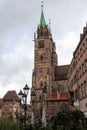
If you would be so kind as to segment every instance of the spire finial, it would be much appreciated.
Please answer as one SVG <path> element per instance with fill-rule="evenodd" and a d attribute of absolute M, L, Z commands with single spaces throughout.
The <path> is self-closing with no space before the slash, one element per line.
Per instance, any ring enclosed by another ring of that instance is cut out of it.
<path fill-rule="evenodd" d="M 41 6 L 43 9 L 43 5 L 44 1 L 41 2 Z"/>
<path fill-rule="evenodd" d="M 49 31 L 51 40 L 53 41 L 51 30 L 51 19 L 49 19 Z"/>
<path fill-rule="evenodd" d="M 51 25 L 51 19 L 49 19 L 49 25 Z"/>

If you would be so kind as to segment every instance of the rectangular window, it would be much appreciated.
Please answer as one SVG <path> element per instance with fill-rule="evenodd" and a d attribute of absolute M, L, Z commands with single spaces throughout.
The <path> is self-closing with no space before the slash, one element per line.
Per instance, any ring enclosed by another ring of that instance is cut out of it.
<path fill-rule="evenodd" d="M 87 97 L 87 82 L 85 81 L 84 82 L 85 93 Z"/>
<path fill-rule="evenodd" d="M 87 108 L 87 103 L 85 105 Z"/>
<path fill-rule="evenodd" d="M 81 72 L 81 66 L 79 69 L 79 77 L 80 75 L 79 79 L 80 78 L 82 73 Z"/>
<path fill-rule="evenodd" d="M 83 83 L 82 85 L 82 89 L 83 99 L 85 96 L 85 87 Z"/>
<path fill-rule="evenodd" d="M 85 94 L 86 96 L 86 81 L 84 81 L 84 84 Z"/>
<path fill-rule="evenodd" d="M 79 94 L 81 100 L 82 98 L 82 89 L 80 85 L 79 90 Z"/>
<path fill-rule="evenodd" d="M 82 75 L 84 72 L 84 64 L 82 64 Z"/>
<path fill-rule="evenodd" d="M 75 92 L 75 100 L 79 98 L 79 89 L 76 89 Z"/>
<path fill-rule="evenodd" d="M 87 58 L 85 61 L 85 70 L 87 70 Z"/>

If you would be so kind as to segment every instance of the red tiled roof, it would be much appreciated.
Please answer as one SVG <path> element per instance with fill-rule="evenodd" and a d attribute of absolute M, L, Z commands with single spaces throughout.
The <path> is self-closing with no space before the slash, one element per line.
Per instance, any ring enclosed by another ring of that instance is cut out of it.
<path fill-rule="evenodd" d="M 52 94 L 52 96 L 47 100 L 50 101 L 58 101 L 65 100 L 69 100 L 69 97 L 68 92 L 62 92 L 64 93 L 56 94 L 58 93 Z"/>
<path fill-rule="evenodd" d="M 60 66 L 56 66 L 55 69 L 55 78 L 56 82 L 58 80 L 67 80 L 67 76 L 69 68 L 70 65 L 64 65 Z"/>
<path fill-rule="evenodd" d="M 3 101 L 19 101 L 19 98 L 15 90 L 11 90 L 13 91 L 8 91 L 3 98 Z"/>

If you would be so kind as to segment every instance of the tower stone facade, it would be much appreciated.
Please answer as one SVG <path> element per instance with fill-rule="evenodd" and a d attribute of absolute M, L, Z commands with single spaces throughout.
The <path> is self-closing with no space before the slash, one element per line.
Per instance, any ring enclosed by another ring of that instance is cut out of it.
<path fill-rule="evenodd" d="M 56 47 L 52 37 L 50 23 L 47 25 L 45 20 L 43 11 L 43 7 L 42 6 L 41 13 L 40 22 L 37 28 L 37 33 L 35 34 L 34 32 L 34 68 L 32 76 L 32 91 L 35 91 L 36 95 L 36 98 L 34 102 L 31 101 L 33 106 L 32 110 L 33 109 L 35 113 L 35 116 L 40 116 L 42 115 L 42 111 L 44 110 L 48 111 L 47 110 L 49 106 L 46 104 L 48 104 L 48 100 L 52 95 L 54 93 L 60 92 L 60 88 L 64 88 L 64 84 L 66 84 L 67 79 L 68 67 L 70 66 L 58 66 L 57 59 Z"/>
<path fill-rule="evenodd" d="M 36 108 L 37 114 L 41 114 L 42 108 L 41 108 L 42 106 L 45 110 L 46 108 L 46 107 L 45 103 L 41 105 L 41 100 L 45 101 L 51 94 L 52 92 L 53 83 L 54 75 L 53 76 L 54 70 L 54 66 L 58 65 L 57 64 L 57 56 L 56 51 L 55 44 L 52 39 L 51 28 L 50 30 L 50 25 L 47 25 L 45 21 L 43 10 L 43 6 L 42 8 L 40 22 L 39 26 L 38 24 L 37 32 L 37 36 L 34 36 L 34 68 L 32 78 L 32 89 L 34 89 L 36 93 L 36 102 L 37 102 L 35 106 Z"/>

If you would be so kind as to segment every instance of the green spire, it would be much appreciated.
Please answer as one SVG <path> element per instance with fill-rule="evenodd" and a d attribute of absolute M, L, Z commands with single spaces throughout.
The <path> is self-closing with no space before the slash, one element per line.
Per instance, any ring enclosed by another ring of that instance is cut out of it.
<path fill-rule="evenodd" d="M 46 24 L 43 11 L 43 5 L 41 6 L 42 8 L 40 20 L 40 22 L 39 26 L 45 27 L 46 25 Z"/>

